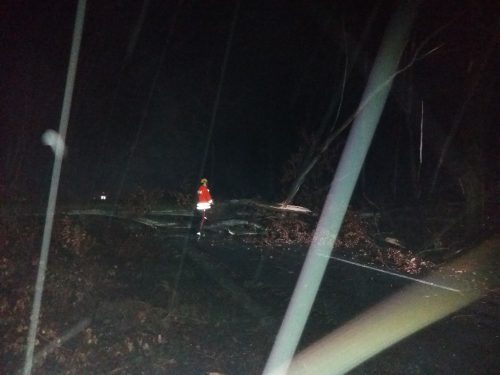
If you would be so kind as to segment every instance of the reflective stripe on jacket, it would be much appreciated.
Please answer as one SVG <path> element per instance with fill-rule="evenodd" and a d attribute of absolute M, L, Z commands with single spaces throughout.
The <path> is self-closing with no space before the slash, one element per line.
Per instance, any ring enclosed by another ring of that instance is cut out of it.
<path fill-rule="evenodd" d="M 197 209 L 202 210 L 210 209 L 212 202 L 212 198 L 209 190 L 205 185 L 201 185 L 198 190 L 198 200 Z"/>

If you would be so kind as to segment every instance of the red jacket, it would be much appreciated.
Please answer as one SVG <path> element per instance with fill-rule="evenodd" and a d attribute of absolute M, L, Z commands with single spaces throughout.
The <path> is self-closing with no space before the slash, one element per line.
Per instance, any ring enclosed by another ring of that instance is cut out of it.
<path fill-rule="evenodd" d="M 203 210 L 208 209 L 210 208 L 213 202 L 209 189 L 204 185 L 201 185 L 198 190 L 198 200 L 197 209 Z"/>

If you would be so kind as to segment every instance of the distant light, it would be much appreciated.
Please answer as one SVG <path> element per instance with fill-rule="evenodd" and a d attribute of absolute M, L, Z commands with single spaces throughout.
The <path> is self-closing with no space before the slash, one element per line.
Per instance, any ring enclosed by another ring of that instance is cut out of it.
<path fill-rule="evenodd" d="M 100 200 L 106 200 L 107 198 L 107 196 L 103 194 L 103 195 L 100 196 Z"/>

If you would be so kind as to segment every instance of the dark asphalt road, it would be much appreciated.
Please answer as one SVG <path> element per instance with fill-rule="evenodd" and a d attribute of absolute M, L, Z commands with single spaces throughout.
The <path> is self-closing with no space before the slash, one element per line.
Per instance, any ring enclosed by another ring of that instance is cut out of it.
<path fill-rule="evenodd" d="M 500 374 L 500 299 L 498 293 L 492 293 L 487 296 L 403 340 L 352 371 L 352 374 L 402 373 L 409 374 Z M 194 251 L 199 251 L 210 257 L 214 263 L 227 270 L 225 276 L 229 277 L 256 301 L 270 311 L 275 319 L 280 320 L 283 316 L 302 266 L 304 249 L 291 249 L 287 252 L 256 249 L 232 239 L 214 239 L 209 237 L 199 242 L 190 242 Z M 414 282 L 360 267 L 332 260 L 327 268 L 321 287 L 304 333 L 301 346 L 306 346 L 334 330 L 360 313 Z M 429 295 L 435 292 L 435 287 L 428 286 Z"/>

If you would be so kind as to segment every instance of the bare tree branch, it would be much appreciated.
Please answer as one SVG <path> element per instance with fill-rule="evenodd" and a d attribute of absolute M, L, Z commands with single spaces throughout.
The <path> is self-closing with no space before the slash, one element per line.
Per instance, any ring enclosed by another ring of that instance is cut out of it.
<path fill-rule="evenodd" d="M 451 23 L 450 22 L 429 35 L 418 47 L 410 61 L 404 66 L 389 76 L 386 80 L 381 83 L 364 99 L 353 113 L 342 123 L 340 127 L 329 135 L 317 150 L 312 150 L 312 152 L 317 151 L 316 154 L 309 155 L 304 161 L 303 166 L 283 202 L 284 205 L 291 203 L 300 189 L 306 177 L 318 161 L 323 153 L 327 151 L 333 141 L 337 139 L 351 124 L 359 114 L 373 99 L 378 93 L 389 85 L 399 75 L 403 73 L 413 66 L 416 62 L 424 59 L 440 49 L 442 45 L 437 46 L 424 53 L 420 54 L 424 48 L 435 35 Z"/>

